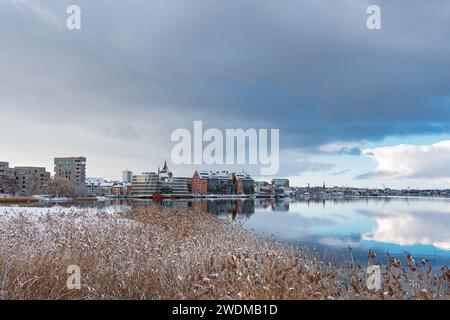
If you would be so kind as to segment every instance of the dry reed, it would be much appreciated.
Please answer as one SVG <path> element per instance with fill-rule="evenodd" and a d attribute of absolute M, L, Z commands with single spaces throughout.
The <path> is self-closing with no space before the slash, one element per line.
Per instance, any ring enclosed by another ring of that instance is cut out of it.
<path fill-rule="evenodd" d="M 215 217 L 203 212 L 191 210 L 170 210 L 155 206 L 142 206 L 126 211 L 112 213 L 78 209 L 62 210 L 49 210 L 46 214 L 32 215 L 16 210 L 10 210 L 0 216 L 0 299 L 449 299 L 450 271 L 444 267 L 438 275 L 425 263 L 417 265 L 408 258 L 403 263 L 389 256 L 389 265 L 383 268 L 383 290 L 378 292 L 367 290 L 365 268 L 355 266 L 321 261 L 304 249 L 263 239 L 246 231 L 239 225 Z M 68 265 L 78 265 L 81 270 L 81 289 L 67 289 L 66 282 L 68 277 L 67 270 Z M 369 254 L 369 264 L 374 258 Z"/>

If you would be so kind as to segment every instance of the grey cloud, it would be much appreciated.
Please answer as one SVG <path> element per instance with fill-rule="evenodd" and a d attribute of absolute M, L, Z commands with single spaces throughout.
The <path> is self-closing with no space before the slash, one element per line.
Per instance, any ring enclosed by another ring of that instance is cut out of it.
<path fill-rule="evenodd" d="M 368 172 L 355 176 L 356 181 L 357 180 L 366 180 L 376 178 L 387 177 L 392 173 L 386 172 Z"/>
<path fill-rule="evenodd" d="M 285 160 L 280 163 L 280 169 L 277 175 L 282 176 L 300 176 L 308 172 L 314 172 L 327 171 L 335 167 L 335 165 L 331 163 L 320 162 L 303 159 L 291 159 L 289 160 Z"/>
<path fill-rule="evenodd" d="M 340 171 L 334 172 L 331 174 L 335 176 L 341 175 L 350 171 L 350 169 L 345 169 Z"/>
<path fill-rule="evenodd" d="M 139 136 L 134 127 L 129 124 L 125 123 L 123 124 L 118 124 L 110 126 L 100 126 L 99 129 L 101 133 L 108 137 L 118 138 L 121 139 L 126 139 L 130 140 L 139 138 Z"/>
<path fill-rule="evenodd" d="M 88 118 L 107 118 L 111 122 L 128 122 L 140 136 L 149 135 L 168 147 L 171 129 L 190 126 L 193 120 L 201 119 L 210 127 L 227 128 L 280 128 L 282 149 L 314 149 L 323 144 L 339 141 L 379 140 L 387 136 L 450 132 L 449 93 L 450 83 L 450 44 L 448 37 L 450 26 L 450 3 L 444 0 L 420 1 L 377 1 L 382 8 L 383 30 L 370 32 L 365 25 L 366 11 L 369 1 L 289 0 L 275 2 L 266 0 L 230 1 L 195 0 L 191 1 L 93 1 L 77 0 L 82 10 L 82 31 L 68 31 L 65 27 L 66 8 L 71 1 L 37 1 L 33 4 L 55 18 L 55 23 L 47 23 L 46 17 L 25 14 L 6 1 L 0 2 L 0 19 L 5 27 L 0 28 L 0 36 L 3 40 L 0 58 L 3 62 L 0 74 L 0 110 L 9 112 L 12 116 L 74 126 Z M 341 153 L 359 155 L 360 149 L 343 149 Z M 310 163 L 299 163 L 299 172 L 304 167 L 315 168 Z M 160 160 L 149 154 L 151 161 Z M 76 136 L 76 131 L 65 134 Z M 129 130 L 129 139 L 135 135 Z"/>

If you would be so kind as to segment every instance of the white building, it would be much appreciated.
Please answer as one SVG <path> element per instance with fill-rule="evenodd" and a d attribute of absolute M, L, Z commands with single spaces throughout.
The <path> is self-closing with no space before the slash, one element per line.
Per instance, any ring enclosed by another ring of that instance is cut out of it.
<path fill-rule="evenodd" d="M 127 170 L 126 170 L 122 172 L 122 182 L 127 183 L 131 183 L 132 181 L 133 173 L 131 171 Z"/>
<path fill-rule="evenodd" d="M 97 195 L 99 191 L 100 186 L 104 183 L 107 182 L 102 178 L 95 178 L 91 177 L 86 179 L 86 191 L 88 195 Z"/>
<path fill-rule="evenodd" d="M 185 195 L 189 193 L 189 186 L 191 183 L 191 178 L 179 177 L 174 177 L 172 173 L 168 168 L 165 161 L 164 167 L 161 169 L 158 168 L 158 172 L 143 173 L 140 175 L 133 175 L 131 190 L 132 196 L 137 197 L 148 198 L 156 194 Z"/>

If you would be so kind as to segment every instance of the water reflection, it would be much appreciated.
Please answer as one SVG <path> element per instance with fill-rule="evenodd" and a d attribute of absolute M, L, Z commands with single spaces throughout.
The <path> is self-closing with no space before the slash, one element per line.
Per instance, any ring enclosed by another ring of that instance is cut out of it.
<path fill-rule="evenodd" d="M 208 212 L 222 218 L 241 221 L 245 227 L 265 236 L 275 235 L 280 240 L 299 243 L 306 243 L 329 248 L 335 251 L 349 246 L 364 251 L 369 249 L 401 253 L 405 251 L 427 255 L 440 256 L 450 260 L 450 199 L 410 198 L 363 199 L 309 200 L 286 199 L 226 200 L 220 199 L 170 200 L 158 202 L 159 205 L 174 208 L 193 208 Z M 146 204 L 152 201 L 131 201 L 115 199 L 104 202 L 86 203 L 76 203 L 81 207 L 131 206 Z M 57 204 L 70 206 L 74 204 Z"/>
<path fill-rule="evenodd" d="M 359 213 L 375 219 L 376 225 L 372 230 L 363 234 L 363 240 L 397 244 L 403 246 L 409 246 L 418 244 L 429 245 L 445 250 L 450 250 L 450 212 L 441 210 L 438 211 L 430 209 L 422 211 L 412 210 L 408 211 L 396 210 L 388 210 L 378 211 L 361 210 Z"/>
<path fill-rule="evenodd" d="M 412 250 L 420 250 L 430 252 L 435 248 L 443 250 L 450 250 L 450 201 L 445 199 L 401 198 L 371 199 L 370 198 L 354 200 L 348 199 L 322 200 L 297 200 L 285 198 L 285 199 L 227 200 L 208 200 L 178 201 L 178 206 L 197 208 L 225 218 L 243 220 L 246 226 L 262 234 L 275 235 L 282 240 L 306 242 L 335 247 L 346 247 L 350 245 L 354 247 L 367 248 L 379 247 L 393 251 Z M 177 201 L 169 201 L 160 204 L 173 207 Z"/>

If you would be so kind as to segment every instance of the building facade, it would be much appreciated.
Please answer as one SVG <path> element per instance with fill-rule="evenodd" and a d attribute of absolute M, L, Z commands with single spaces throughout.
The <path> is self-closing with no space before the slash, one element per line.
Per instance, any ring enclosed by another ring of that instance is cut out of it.
<path fill-rule="evenodd" d="M 44 193 L 49 181 L 50 177 L 50 173 L 46 171 L 46 167 L 40 167 L 24 166 L 20 167 L 10 168 L 8 162 L 3 162 L 3 160 L 0 164 L 0 174 L 3 178 L 2 181 L 7 181 L 3 179 L 6 178 L 5 177 L 9 179 L 8 184 L 11 184 L 11 179 L 15 181 L 14 192 L 20 195 L 33 195 L 40 194 Z M 1 192 L 5 193 L 5 190 L 11 188 L 5 188 L 5 186 L 0 186 Z"/>
<path fill-rule="evenodd" d="M 289 179 L 283 179 L 279 178 L 277 179 L 273 179 L 272 181 L 272 185 L 276 187 L 284 187 L 288 188 L 289 186 Z"/>
<path fill-rule="evenodd" d="M 195 171 L 192 180 L 192 188 L 191 190 L 193 194 L 235 194 L 236 192 L 236 187 L 227 171 Z"/>
<path fill-rule="evenodd" d="M 67 179 L 72 182 L 75 186 L 80 187 L 84 187 L 86 182 L 86 157 L 64 157 L 60 158 L 54 158 L 54 166 L 55 178 L 63 178 Z"/>
<path fill-rule="evenodd" d="M 131 192 L 131 183 L 128 183 L 116 181 L 107 181 L 102 178 L 91 178 L 86 178 L 86 194 L 90 196 L 128 196 Z"/>
<path fill-rule="evenodd" d="M 133 173 L 131 171 L 127 170 L 126 170 L 122 172 L 122 182 L 127 183 L 131 183 L 132 181 Z"/>
<path fill-rule="evenodd" d="M 9 162 L 0 161 L 0 175 L 5 175 L 10 176 L 14 174 L 14 169 L 9 167 Z"/>
<path fill-rule="evenodd" d="M 215 194 L 219 195 L 246 194 L 254 194 L 254 180 L 246 173 L 231 173 L 227 171 L 195 171 L 192 180 L 192 187 L 191 192 L 195 195 Z"/>
<path fill-rule="evenodd" d="M 20 193 L 24 195 L 42 194 L 45 190 L 48 184 L 50 177 L 50 173 L 46 171 L 46 167 L 15 167 L 14 171 L 16 178 L 19 183 Z"/>
<path fill-rule="evenodd" d="M 149 198 L 156 194 L 180 196 L 189 194 L 189 185 L 192 178 L 178 177 L 174 177 L 172 173 L 168 168 L 166 162 L 162 169 L 158 169 L 158 172 L 143 173 L 140 175 L 134 175 L 132 180 L 131 189 L 131 193 L 133 197 Z"/>
<path fill-rule="evenodd" d="M 254 181 L 249 174 L 248 174 L 244 172 L 240 173 L 233 173 L 233 182 L 236 187 L 236 193 L 239 194 L 248 194 L 250 195 L 255 193 L 255 183 Z"/>
<path fill-rule="evenodd" d="M 102 178 L 96 178 L 90 177 L 92 178 L 87 178 L 86 181 L 85 186 L 86 194 L 91 196 L 95 196 L 99 194 L 101 184 L 105 182 L 107 182 Z"/>

